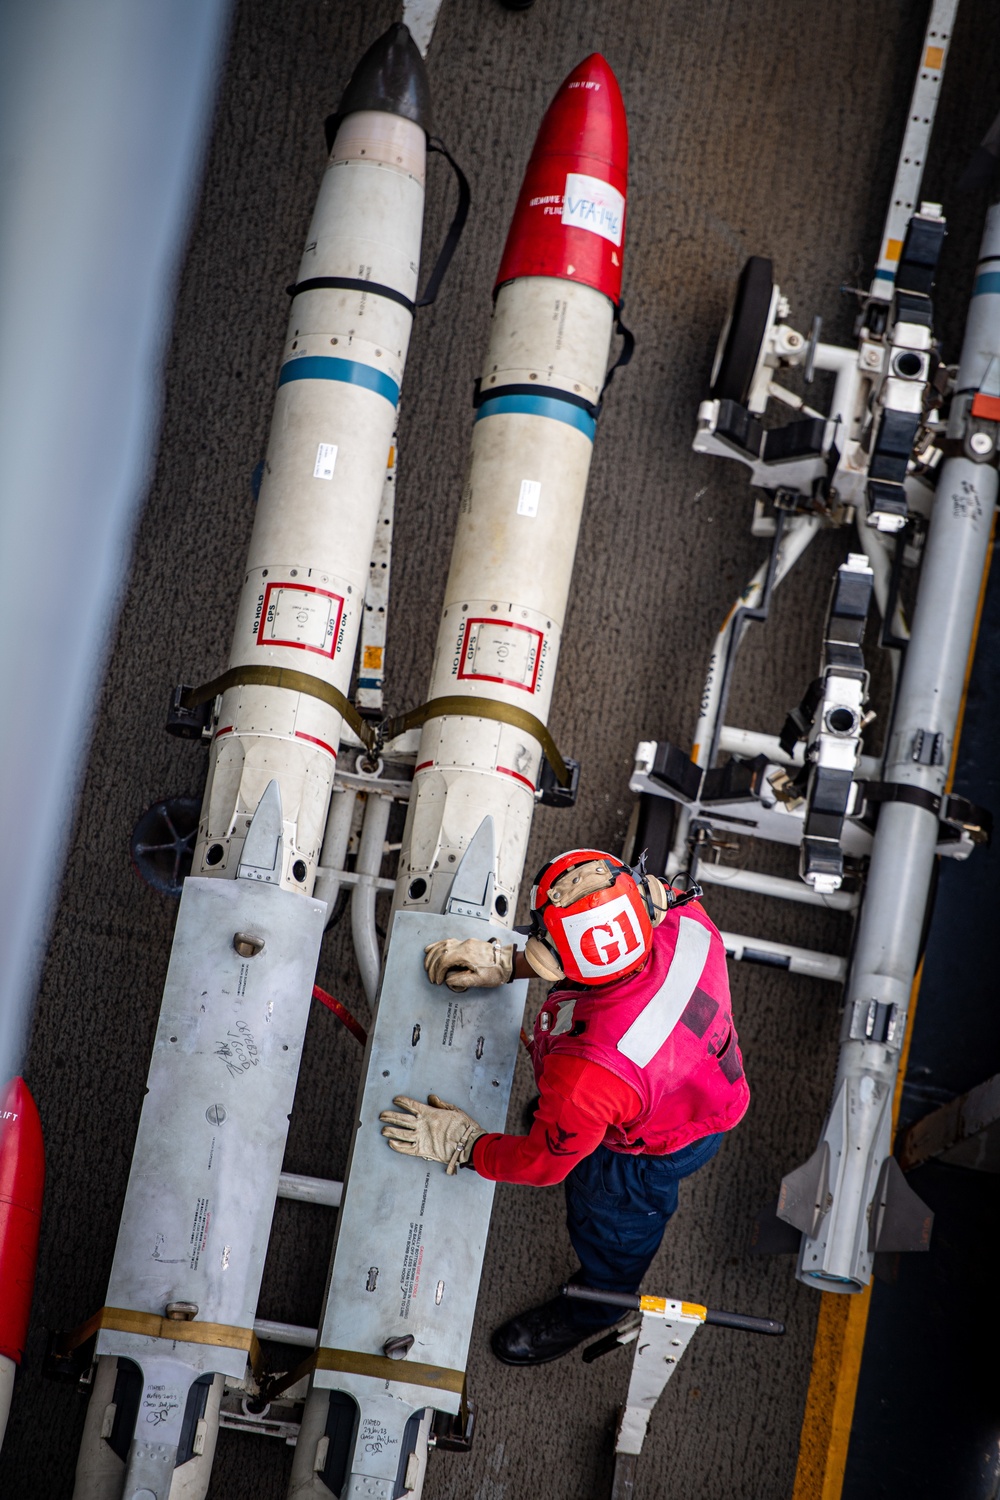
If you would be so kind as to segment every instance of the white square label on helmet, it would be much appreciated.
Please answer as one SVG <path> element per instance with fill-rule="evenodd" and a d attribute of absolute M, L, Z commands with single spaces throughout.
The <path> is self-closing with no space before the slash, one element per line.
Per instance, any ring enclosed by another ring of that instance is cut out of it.
<path fill-rule="evenodd" d="M 562 921 L 562 929 L 582 976 L 586 978 L 611 978 L 617 973 L 634 966 L 644 952 L 645 944 L 638 917 L 627 895 L 623 895 L 597 908 L 567 915 Z"/>

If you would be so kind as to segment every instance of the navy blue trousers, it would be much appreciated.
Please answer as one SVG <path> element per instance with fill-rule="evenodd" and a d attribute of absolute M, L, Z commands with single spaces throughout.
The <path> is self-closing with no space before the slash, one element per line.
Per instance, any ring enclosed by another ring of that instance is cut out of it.
<path fill-rule="evenodd" d="M 721 1133 L 707 1136 L 672 1154 L 663 1156 L 631 1155 L 613 1151 L 602 1145 L 577 1165 L 565 1181 L 567 1228 L 582 1269 L 574 1279 L 601 1290 L 636 1292 L 662 1240 L 667 1223 L 678 1207 L 678 1184 L 717 1155 L 723 1137 Z M 599 1326 L 617 1320 L 623 1313 L 609 1304 L 573 1303 L 575 1318 Z"/>

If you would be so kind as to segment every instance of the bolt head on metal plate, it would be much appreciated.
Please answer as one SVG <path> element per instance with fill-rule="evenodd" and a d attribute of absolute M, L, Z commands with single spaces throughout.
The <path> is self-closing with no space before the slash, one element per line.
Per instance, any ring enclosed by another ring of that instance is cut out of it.
<path fill-rule="evenodd" d="M 191 1321 L 196 1317 L 198 1310 L 198 1305 L 190 1302 L 171 1302 L 165 1306 L 165 1315 L 169 1320 L 182 1321 Z"/>

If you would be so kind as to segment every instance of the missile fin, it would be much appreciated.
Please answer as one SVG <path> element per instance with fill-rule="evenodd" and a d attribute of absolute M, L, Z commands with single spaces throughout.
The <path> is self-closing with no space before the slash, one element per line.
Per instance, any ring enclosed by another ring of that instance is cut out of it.
<path fill-rule="evenodd" d="M 800 1230 L 809 1238 L 814 1238 L 821 1221 L 830 1206 L 828 1186 L 829 1178 L 829 1145 L 824 1141 L 806 1162 L 783 1177 L 776 1210 L 778 1218 Z"/>
<path fill-rule="evenodd" d="M 492 915 L 496 862 L 494 825 L 492 816 L 487 815 L 479 825 L 464 854 L 456 872 L 445 908 L 448 913 L 482 917 L 488 920 Z"/>
<path fill-rule="evenodd" d="M 283 820 L 280 790 L 277 780 L 271 780 L 259 802 L 246 837 L 238 870 L 238 877 L 273 884 L 280 884 L 282 870 Z"/>
<path fill-rule="evenodd" d="M 886 1252 L 928 1251 L 929 1247 L 934 1214 L 907 1183 L 902 1170 L 895 1158 L 890 1155 L 883 1163 L 870 1219 L 869 1250 L 880 1254 Z"/>
<path fill-rule="evenodd" d="M 994 421 L 1000 419 L 1000 359 L 993 356 L 990 360 L 971 405 L 971 415 L 976 418 Z"/>

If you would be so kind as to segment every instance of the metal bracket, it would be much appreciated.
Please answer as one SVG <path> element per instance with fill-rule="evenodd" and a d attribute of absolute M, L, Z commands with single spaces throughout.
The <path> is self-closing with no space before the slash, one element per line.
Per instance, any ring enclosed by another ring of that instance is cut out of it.
<path fill-rule="evenodd" d="M 494 825 L 491 815 L 483 819 L 468 846 L 456 871 L 445 909 L 447 913 L 490 920 L 493 913 L 496 862 Z"/>

